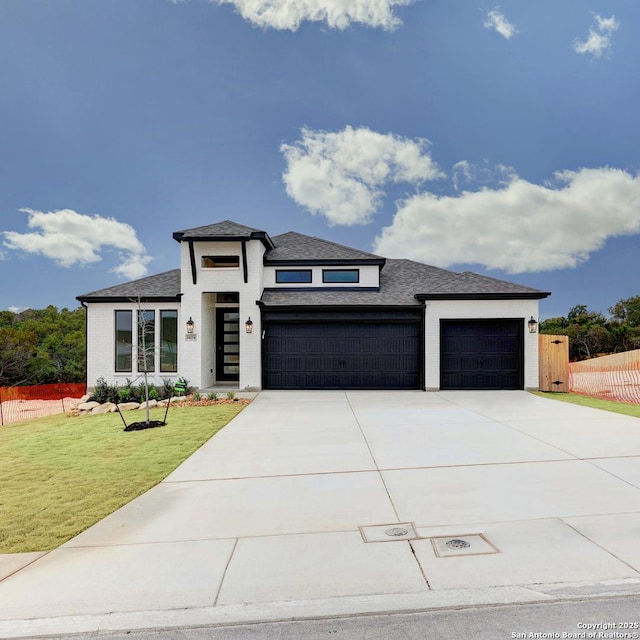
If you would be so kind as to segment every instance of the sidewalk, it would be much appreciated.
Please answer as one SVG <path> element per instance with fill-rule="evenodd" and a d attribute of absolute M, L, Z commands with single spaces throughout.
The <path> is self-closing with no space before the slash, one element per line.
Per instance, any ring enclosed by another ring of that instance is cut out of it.
<path fill-rule="evenodd" d="M 0 583 L 0 638 L 55 633 L 239 622 L 598 596 L 640 593 L 640 420 L 544 399 L 522 392 L 262 392 L 244 411 L 162 483 L 58 549 L 45 555 L 0 556 L 0 576 L 13 574 Z"/>

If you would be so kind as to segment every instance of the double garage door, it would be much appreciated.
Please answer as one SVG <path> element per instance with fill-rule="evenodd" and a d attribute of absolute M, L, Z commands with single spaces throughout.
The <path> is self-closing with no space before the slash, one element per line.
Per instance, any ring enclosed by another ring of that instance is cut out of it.
<path fill-rule="evenodd" d="M 375 321 L 347 320 L 335 321 L 289 322 L 285 321 L 266 322 L 263 342 L 264 388 L 271 389 L 419 389 L 421 381 L 421 323 L 401 320 L 393 322 Z"/>
<path fill-rule="evenodd" d="M 323 320 L 275 318 L 265 317 L 264 321 L 263 358 L 263 387 L 269 389 L 423 389 L 423 324 L 420 317 L 397 318 L 393 320 L 357 318 Z M 524 389 L 523 321 L 519 319 L 493 320 L 442 320 L 440 324 L 440 388 L 444 390 L 463 389 Z"/>

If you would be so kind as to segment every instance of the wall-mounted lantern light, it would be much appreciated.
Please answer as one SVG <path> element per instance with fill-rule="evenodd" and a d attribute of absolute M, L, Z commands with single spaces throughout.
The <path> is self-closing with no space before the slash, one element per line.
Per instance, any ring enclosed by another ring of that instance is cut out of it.
<path fill-rule="evenodd" d="M 534 318 L 532 315 L 530 319 L 528 322 L 528 329 L 531 334 L 536 333 L 537 329 L 538 323 Z"/>
<path fill-rule="evenodd" d="M 193 334 L 194 330 L 195 324 L 191 316 L 188 321 L 186 323 L 186 330 L 187 334 Z"/>
<path fill-rule="evenodd" d="M 253 327 L 253 322 L 250 317 L 249 317 L 245 323 L 245 329 L 246 333 L 252 333 Z"/>

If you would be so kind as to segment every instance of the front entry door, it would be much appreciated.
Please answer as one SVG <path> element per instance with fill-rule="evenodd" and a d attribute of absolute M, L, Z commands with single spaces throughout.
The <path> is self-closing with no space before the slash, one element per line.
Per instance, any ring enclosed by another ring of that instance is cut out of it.
<path fill-rule="evenodd" d="M 218 308 L 216 311 L 216 377 L 217 381 L 239 381 L 239 312 L 238 308 Z"/>

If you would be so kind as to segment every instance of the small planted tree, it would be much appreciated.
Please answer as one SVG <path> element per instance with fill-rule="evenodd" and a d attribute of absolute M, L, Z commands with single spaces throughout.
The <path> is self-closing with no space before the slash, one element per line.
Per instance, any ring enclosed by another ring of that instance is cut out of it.
<path fill-rule="evenodd" d="M 155 311 L 144 309 L 140 297 L 134 300 L 137 305 L 137 367 L 143 378 L 143 401 L 145 405 L 145 421 L 125 425 L 125 431 L 132 431 L 166 425 L 165 421 L 151 420 L 149 402 L 152 389 L 156 397 L 155 386 L 149 385 L 149 374 L 155 371 Z"/>

